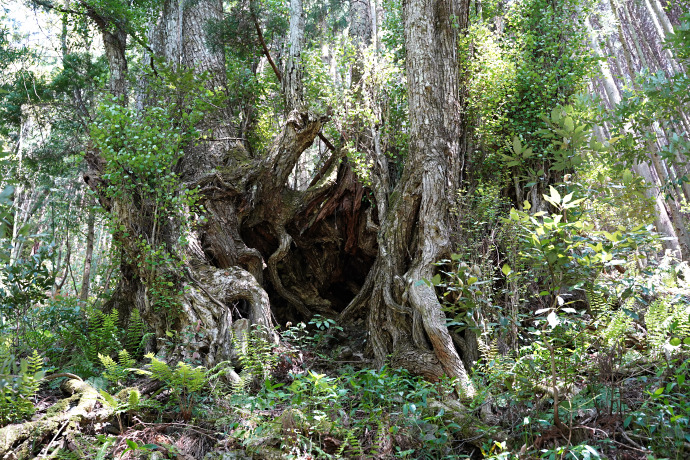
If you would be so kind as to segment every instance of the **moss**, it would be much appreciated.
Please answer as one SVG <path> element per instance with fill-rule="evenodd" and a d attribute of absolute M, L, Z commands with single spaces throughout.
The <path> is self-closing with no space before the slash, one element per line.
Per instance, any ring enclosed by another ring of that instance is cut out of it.
<path fill-rule="evenodd" d="M 47 410 L 45 416 L 45 420 L 56 416 L 64 412 L 70 408 L 73 402 L 79 401 L 80 395 L 76 394 L 64 399 L 60 400 L 48 409 Z"/>
<path fill-rule="evenodd" d="M 389 209 L 393 209 L 396 205 L 397 202 L 400 197 L 400 193 L 398 190 L 394 190 L 390 195 L 389 202 Z"/>
<path fill-rule="evenodd" d="M 134 391 L 138 392 L 139 391 L 137 387 L 128 387 L 119 391 L 115 396 L 115 398 L 121 402 L 125 402 L 128 401 L 130 397 L 130 393 Z"/>

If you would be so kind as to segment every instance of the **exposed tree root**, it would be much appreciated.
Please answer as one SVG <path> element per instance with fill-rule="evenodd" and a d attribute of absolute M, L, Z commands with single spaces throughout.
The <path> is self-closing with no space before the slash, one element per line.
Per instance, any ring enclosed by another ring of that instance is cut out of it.
<path fill-rule="evenodd" d="M 92 386 L 85 382 L 75 379 L 71 379 L 64 382 L 61 389 L 72 396 L 60 401 L 48 410 L 46 414 L 40 419 L 19 424 L 8 425 L 0 430 L 0 455 L 3 460 L 17 460 L 33 458 L 44 442 L 54 443 L 57 437 L 77 428 L 85 423 L 108 419 L 112 414 L 112 409 L 105 408 L 97 412 L 93 411 L 100 395 Z"/>
<path fill-rule="evenodd" d="M 189 325 L 196 324 L 205 330 L 204 343 L 208 348 L 202 353 L 207 359 L 206 365 L 210 367 L 219 361 L 233 359 L 233 322 L 242 319 L 248 320 L 250 325 L 259 325 L 268 340 L 277 344 L 277 336 L 273 330 L 273 322 L 271 318 L 269 299 L 265 291 L 258 283 L 252 274 L 242 268 L 232 267 L 221 269 L 205 266 L 194 269 L 194 273 L 188 275 L 194 282 L 189 287 L 181 303 L 182 310 Z M 244 302 L 247 307 L 246 311 L 240 313 L 234 306 L 237 302 Z"/>

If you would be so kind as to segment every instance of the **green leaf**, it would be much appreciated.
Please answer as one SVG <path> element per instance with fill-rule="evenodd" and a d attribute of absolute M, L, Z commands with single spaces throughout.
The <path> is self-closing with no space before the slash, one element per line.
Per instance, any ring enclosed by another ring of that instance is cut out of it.
<path fill-rule="evenodd" d="M 564 125 L 563 125 L 565 129 L 568 133 L 572 133 L 574 130 L 574 122 L 572 118 L 570 117 L 566 117 L 564 121 Z"/>
<path fill-rule="evenodd" d="M 632 416 L 633 415 L 629 416 L 624 420 L 624 428 L 627 428 L 630 424 L 632 420 Z"/>
<path fill-rule="evenodd" d="M 675 337 L 670 340 L 670 345 L 674 346 L 678 346 L 682 343 L 681 342 L 680 338 Z"/>
<path fill-rule="evenodd" d="M 630 185 L 632 181 L 633 177 L 631 172 L 628 170 L 627 170 L 623 173 L 623 177 L 622 179 L 624 184 L 626 185 Z"/>
<path fill-rule="evenodd" d="M 129 395 L 129 399 L 128 402 L 129 406 L 133 407 L 138 405 L 140 401 L 140 394 L 138 390 L 131 390 Z"/>
<path fill-rule="evenodd" d="M 515 154 L 517 155 L 521 155 L 522 151 L 522 145 L 520 140 L 518 136 L 514 136 L 513 139 L 513 149 Z"/>
<path fill-rule="evenodd" d="M 109 406 L 113 408 L 117 407 L 118 404 L 114 397 L 108 393 L 103 390 L 99 390 L 99 392 L 102 398 L 106 401 Z"/>
<path fill-rule="evenodd" d="M 502 270 L 502 272 L 505 276 L 509 276 L 512 271 L 511 267 L 507 264 L 504 264 L 501 270 Z"/>
<path fill-rule="evenodd" d="M 552 109 L 551 114 L 551 119 L 554 124 L 559 123 L 561 119 L 561 109 L 560 107 L 556 107 Z"/>
<path fill-rule="evenodd" d="M 439 285 L 441 282 L 441 278 L 440 274 L 437 274 L 433 276 L 431 280 L 431 284 L 437 286 L 435 285 Z"/>
<path fill-rule="evenodd" d="M 0 199 L 4 199 L 7 198 L 13 194 L 15 189 L 13 185 L 8 185 L 1 191 L 0 192 Z"/>

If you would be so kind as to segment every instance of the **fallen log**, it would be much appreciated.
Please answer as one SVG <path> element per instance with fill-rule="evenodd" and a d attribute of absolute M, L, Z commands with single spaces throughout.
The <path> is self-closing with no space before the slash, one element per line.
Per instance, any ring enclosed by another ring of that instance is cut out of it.
<path fill-rule="evenodd" d="M 40 450 L 44 442 L 54 442 L 57 437 L 66 434 L 78 426 L 90 422 L 106 419 L 112 417 L 112 409 L 106 408 L 96 414 L 94 409 L 99 398 L 99 392 L 86 382 L 76 379 L 69 379 L 62 384 L 61 389 L 71 396 L 61 400 L 50 408 L 42 417 L 37 420 L 16 424 L 8 425 L 0 430 L 0 459 L 5 460 L 21 460 L 35 457 L 36 452 Z"/>

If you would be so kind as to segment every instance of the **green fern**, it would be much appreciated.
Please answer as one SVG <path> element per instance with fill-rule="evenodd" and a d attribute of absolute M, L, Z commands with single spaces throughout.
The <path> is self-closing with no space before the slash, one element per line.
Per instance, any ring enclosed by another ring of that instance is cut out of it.
<path fill-rule="evenodd" d="M 500 352 L 498 348 L 498 343 L 497 338 L 490 341 L 478 340 L 478 348 L 487 366 L 491 366 L 493 362 L 495 362 L 500 355 Z"/>
<path fill-rule="evenodd" d="M 597 318 L 608 313 L 612 311 L 612 306 L 610 302 L 603 296 L 595 291 L 593 284 L 587 284 L 584 289 L 586 296 L 592 315 Z"/>
<path fill-rule="evenodd" d="M 144 357 L 150 359 L 149 370 L 151 378 L 167 383 L 171 382 L 172 378 L 172 371 L 168 365 L 164 362 L 157 359 L 153 353 L 149 353 Z"/>
<path fill-rule="evenodd" d="M 645 317 L 645 321 L 647 329 L 647 341 L 651 351 L 654 353 L 660 353 L 672 337 L 686 337 L 690 336 L 690 305 L 686 302 L 675 302 L 668 297 L 657 299 L 651 303 Z"/>
<path fill-rule="evenodd" d="M 62 448 L 55 454 L 54 458 L 56 459 L 63 460 L 79 460 L 83 457 L 81 457 L 71 451 L 67 449 Z"/>
<path fill-rule="evenodd" d="M 174 370 L 164 362 L 156 358 L 152 352 L 145 356 L 151 360 L 148 372 L 152 378 L 162 381 L 171 389 L 173 397 L 178 401 L 181 412 L 184 418 L 187 419 L 191 417 L 193 403 L 196 395 L 208 382 L 208 370 L 202 366 L 194 367 L 180 361 Z"/>
<path fill-rule="evenodd" d="M 607 346 L 611 347 L 624 341 L 626 336 L 632 329 L 633 320 L 630 316 L 626 314 L 624 310 L 620 310 L 610 314 L 610 319 L 607 325 L 601 332 L 602 339 Z"/>
<path fill-rule="evenodd" d="M 24 358 L 18 361 L 5 350 L 0 350 L 0 425 L 27 418 L 33 414 L 35 410 L 32 400 L 39 389 L 40 383 L 44 376 L 42 359 L 36 350 L 29 358 Z"/>
<path fill-rule="evenodd" d="M 253 383 L 258 380 L 264 381 L 268 379 L 272 371 L 276 366 L 278 358 L 273 352 L 273 346 L 265 337 L 261 330 L 258 327 L 251 330 L 246 338 L 246 343 L 241 347 L 239 341 L 233 336 L 232 341 L 234 349 L 239 350 L 239 355 L 238 359 L 242 370 L 239 372 L 240 381 L 233 383 L 233 393 L 240 393 L 248 390 Z"/>
<path fill-rule="evenodd" d="M 482 359 L 478 367 L 489 376 L 501 376 L 510 371 L 511 365 L 502 355 L 498 346 L 498 339 L 495 338 L 490 341 L 478 340 L 478 348 Z"/>
<path fill-rule="evenodd" d="M 84 348 L 85 354 L 88 360 L 95 363 L 98 362 L 98 354 L 110 355 L 123 348 L 120 341 L 120 330 L 117 325 L 118 319 L 118 311 L 114 310 L 109 313 L 104 313 L 98 310 L 93 310 L 90 316 L 88 329 L 88 333 L 85 338 Z"/>
<path fill-rule="evenodd" d="M 136 361 L 132 358 L 127 350 L 123 349 L 118 354 L 118 363 L 109 356 L 98 353 L 98 358 L 105 369 L 102 374 L 105 379 L 116 385 L 118 385 L 126 379 L 128 374 L 132 371 Z"/>
<path fill-rule="evenodd" d="M 25 373 L 30 378 L 24 380 L 26 381 L 24 397 L 33 397 L 40 387 L 40 380 L 44 377 L 43 366 L 43 359 L 35 349 L 33 354 L 27 358 L 27 369 Z"/>
<path fill-rule="evenodd" d="M 133 356 L 140 356 L 144 343 L 144 337 L 145 325 L 141 317 L 139 310 L 135 309 L 131 315 L 127 329 L 126 329 L 123 341 L 124 343 L 124 348 Z"/>
<path fill-rule="evenodd" d="M 194 368 L 187 364 L 180 361 L 172 374 L 172 386 L 181 388 L 188 393 L 197 393 L 206 383 L 206 376 L 207 370 L 203 367 L 199 366 Z"/>
<path fill-rule="evenodd" d="M 207 369 L 202 366 L 194 367 L 180 361 L 174 370 L 164 362 L 158 359 L 151 353 L 145 356 L 150 359 L 149 371 L 152 378 L 166 383 L 175 393 L 185 394 L 194 393 L 200 390 L 207 382 Z"/>
<path fill-rule="evenodd" d="M 360 458 L 364 456 L 364 451 L 361 444 L 359 440 L 356 436 L 353 430 L 349 429 L 345 431 L 345 438 L 343 442 L 337 452 L 336 457 L 339 458 L 343 458 L 346 456 L 344 455 L 347 451 L 347 457 L 352 458 Z"/>

